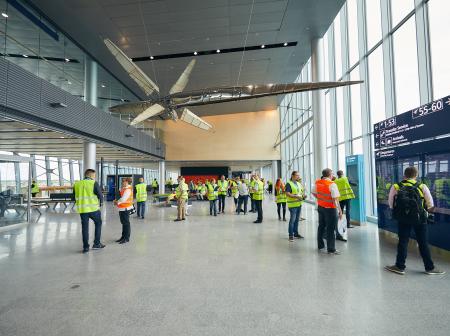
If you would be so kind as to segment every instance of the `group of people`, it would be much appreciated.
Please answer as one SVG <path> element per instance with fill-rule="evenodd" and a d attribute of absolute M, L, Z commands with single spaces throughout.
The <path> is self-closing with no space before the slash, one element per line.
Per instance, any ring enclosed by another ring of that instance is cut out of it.
<path fill-rule="evenodd" d="M 391 266 L 385 266 L 386 270 L 399 274 L 404 274 L 407 249 L 411 231 L 415 231 L 417 241 L 427 274 L 442 274 L 446 273 L 434 267 L 427 241 L 427 214 L 433 211 L 434 206 L 430 191 L 425 184 L 417 182 L 418 170 L 414 167 L 407 167 L 404 173 L 404 180 L 391 186 L 389 197 L 389 205 L 399 226 L 399 238 L 396 263 Z M 349 181 L 342 171 L 338 171 L 336 178 L 331 169 L 327 168 L 322 171 L 322 177 L 315 181 L 311 193 L 316 199 L 319 222 L 317 230 L 317 246 L 319 251 L 334 255 L 340 255 L 335 243 L 336 239 L 346 241 L 338 232 L 338 221 L 342 219 L 345 210 L 347 228 L 351 228 L 350 219 L 350 202 L 355 196 Z M 253 223 L 262 223 L 263 219 L 262 202 L 264 198 L 265 184 L 256 173 L 249 180 L 237 178 L 227 180 L 224 175 L 217 181 L 213 178 L 195 185 L 196 194 L 205 190 L 205 194 L 210 204 L 210 215 L 225 214 L 226 197 L 229 190 L 235 201 L 236 214 L 247 213 L 247 202 L 251 199 L 251 212 L 257 212 L 257 218 Z M 95 223 L 95 235 L 93 249 L 101 249 L 106 246 L 100 242 L 102 222 L 100 208 L 103 197 L 99 186 L 95 179 L 95 170 L 87 168 L 84 179 L 75 183 L 73 189 L 76 206 L 81 218 L 83 246 L 84 253 L 89 251 L 89 219 Z M 299 232 L 299 224 L 302 206 L 307 197 L 299 173 L 293 170 L 290 180 L 285 184 L 279 178 L 274 186 L 275 200 L 277 207 L 278 219 L 286 222 L 286 207 L 290 214 L 288 229 L 289 242 L 304 238 Z M 147 186 L 141 177 L 133 190 L 131 178 L 123 178 L 119 198 L 113 202 L 117 206 L 122 227 L 122 235 L 116 242 L 124 244 L 130 241 L 130 214 L 134 213 L 133 195 L 136 195 L 138 218 L 144 218 L 147 195 Z M 176 221 L 183 221 L 186 217 L 186 208 L 190 187 L 180 175 L 175 192 L 178 211 Z"/>

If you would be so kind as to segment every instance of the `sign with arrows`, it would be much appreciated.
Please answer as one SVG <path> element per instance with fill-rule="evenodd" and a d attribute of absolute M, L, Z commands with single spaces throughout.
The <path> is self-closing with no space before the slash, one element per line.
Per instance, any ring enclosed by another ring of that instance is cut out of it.
<path fill-rule="evenodd" d="M 374 135 L 375 149 L 383 149 L 418 140 L 425 139 L 450 133 L 450 95 L 443 98 L 396 116 L 387 119 L 378 123 L 374 124 Z"/>

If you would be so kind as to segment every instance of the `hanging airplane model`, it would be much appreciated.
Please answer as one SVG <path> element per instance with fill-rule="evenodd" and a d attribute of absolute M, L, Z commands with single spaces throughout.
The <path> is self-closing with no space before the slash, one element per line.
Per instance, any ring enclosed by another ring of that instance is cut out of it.
<path fill-rule="evenodd" d="M 165 114 L 175 120 L 179 119 L 187 123 L 204 130 L 210 130 L 212 126 L 189 110 L 187 107 L 213 104 L 251 99 L 263 97 L 339 87 L 362 83 L 362 81 L 328 82 L 276 84 L 270 84 L 224 87 L 213 87 L 187 92 L 183 92 L 187 84 L 196 61 L 194 58 L 189 63 L 184 71 L 170 90 L 168 95 L 159 96 L 145 101 L 126 103 L 111 107 L 110 112 L 129 113 L 138 114 L 129 125 L 134 125 L 150 118 Z M 158 87 L 126 54 L 109 39 L 105 39 L 104 42 L 109 50 L 134 81 L 141 87 L 148 97 L 160 91 Z"/>

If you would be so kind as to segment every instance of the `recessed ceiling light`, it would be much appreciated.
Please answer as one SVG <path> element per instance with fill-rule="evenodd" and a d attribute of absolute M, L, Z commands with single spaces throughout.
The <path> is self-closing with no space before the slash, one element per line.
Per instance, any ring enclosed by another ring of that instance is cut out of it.
<path fill-rule="evenodd" d="M 70 81 L 67 82 L 69 86 L 70 85 L 73 83 Z"/>
<path fill-rule="evenodd" d="M 65 58 L 65 62 L 70 62 L 70 59 L 69 58 Z"/>
<path fill-rule="evenodd" d="M 286 47 L 287 45 L 288 47 L 288 43 L 286 42 L 282 45 Z"/>
<path fill-rule="evenodd" d="M 24 54 L 22 55 L 24 58 L 28 58 L 28 55 Z"/>
<path fill-rule="evenodd" d="M 152 56 L 150 56 L 150 59 L 153 60 L 155 58 Z"/>
<path fill-rule="evenodd" d="M 219 49 L 217 49 L 216 52 L 219 53 L 222 51 Z"/>
<path fill-rule="evenodd" d="M 3 12 L 2 11 L 1 15 L 6 18 L 10 17 L 9 16 L 9 15 Z"/>
<path fill-rule="evenodd" d="M 101 87 L 104 88 L 107 86 L 103 84 L 102 85 L 101 83 Z"/>
<path fill-rule="evenodd" d="M 198 55 L 198 52 L 196 51 L 195 50 L 194 55 Z"/>
<path fill-rule="evenodd" d="M 265 48 L 265 47 L 264 43 L 262 46 L 261 44 L 261 48 Z"/>

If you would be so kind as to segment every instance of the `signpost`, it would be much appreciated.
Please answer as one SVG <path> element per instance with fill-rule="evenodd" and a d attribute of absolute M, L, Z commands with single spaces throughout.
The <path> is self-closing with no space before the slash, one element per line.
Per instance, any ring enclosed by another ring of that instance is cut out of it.
<path fill-rule="evenodd" d="M 450 95 L 420 107 L 387 119 L 374 125 L 374 141 L 376 150 L 401 145 L 401 144 L 447 134 L 449 129 L 448 124 L 450 121 Z"/>

